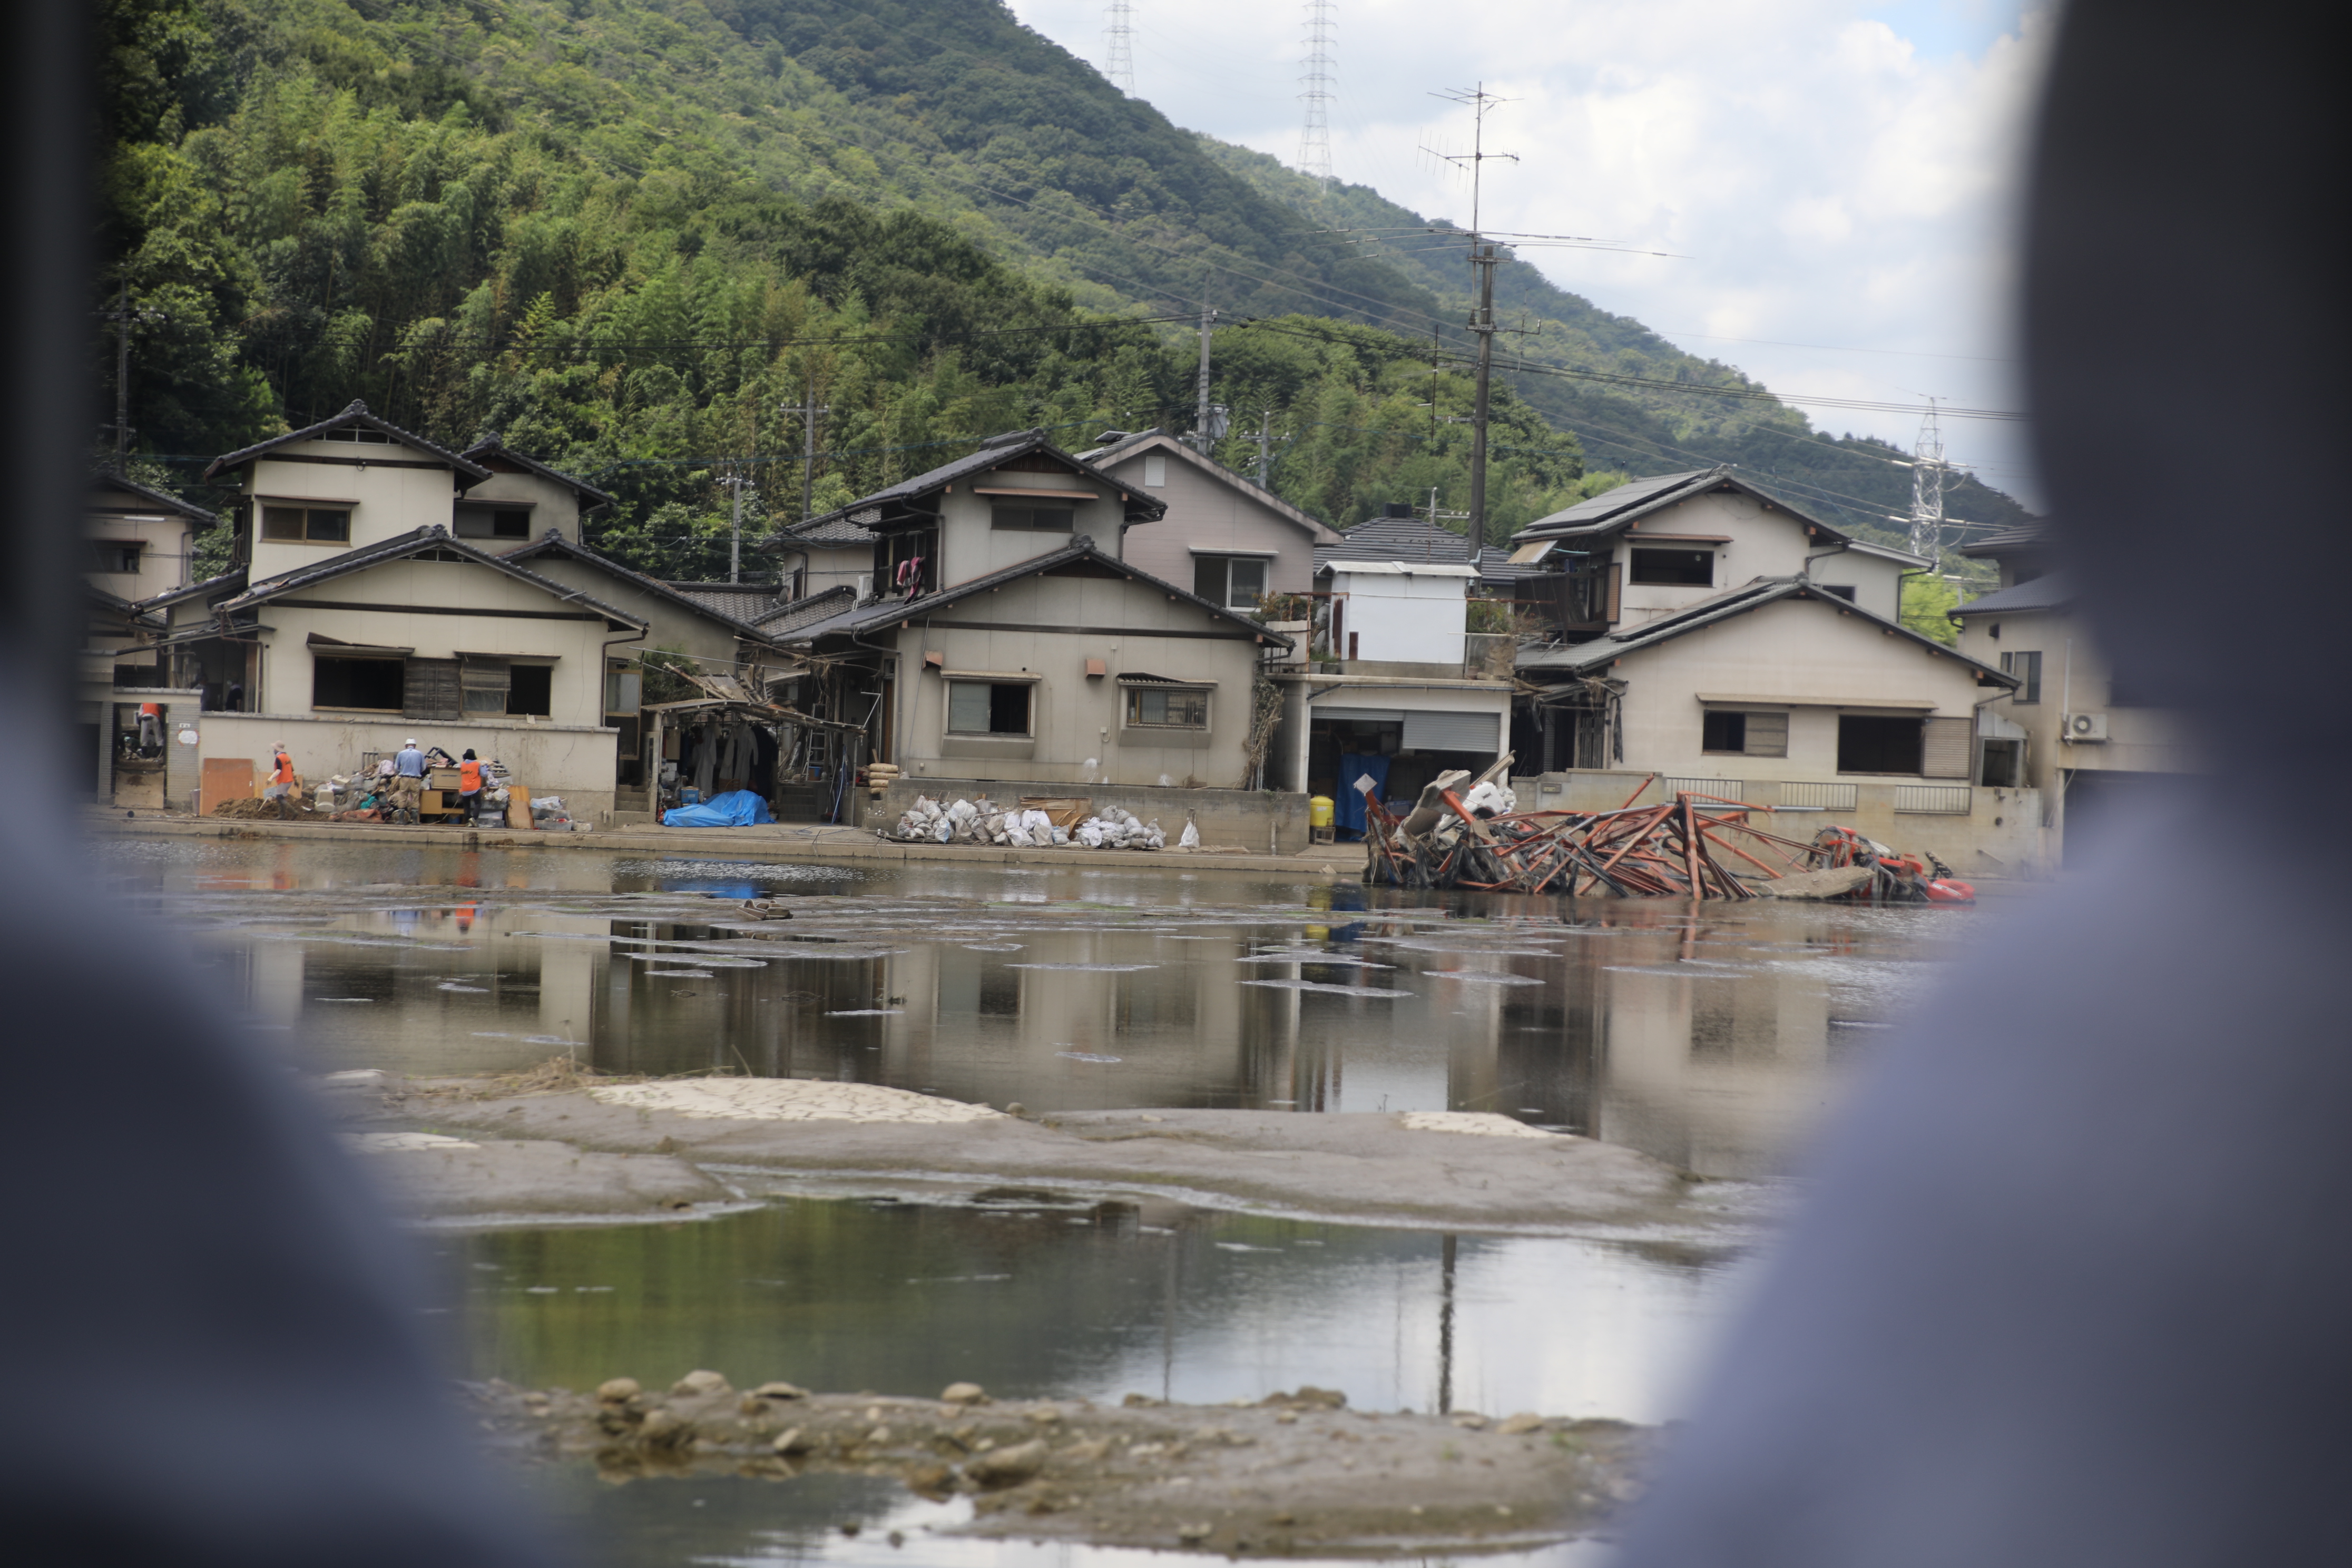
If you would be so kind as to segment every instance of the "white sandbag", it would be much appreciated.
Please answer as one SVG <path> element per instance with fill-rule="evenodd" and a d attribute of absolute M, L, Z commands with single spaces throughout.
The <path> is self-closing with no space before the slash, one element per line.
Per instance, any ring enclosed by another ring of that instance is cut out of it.
<path fill-rule="evenodd" d="M 936 842 L 943 845 L 949 843 L 954 836 L 954 823 L 943 817 L 932 826 L 929 836 Z"/>
<path fill-rule="evenodd" d="M 1059 826 L 1052 826 L 1049 830 L 1052 843 L 1057 847 L 1068 845 L 1072 840 L 1068 830 Z"/>
<path fill-rule="evenodd" d="M 967 800 L 959 798 L 946 808 L 946 816 L 960 826 L 971 820 L 977 814 L 976 808 Z"/>
<path fill-rule="evenodd" d="M 1188 820 L 1179 837 L 1179 847 L 1184 849 L 1197 849 L 1200 845 L 1200 836 L 1195 824 Z"/>
<path fill-rule="evenodd" d="M 1101 826 L 1097 821 L 1090 818 L 1078 828 L 1076 836 L 1079 843 L 1087 847 L 1101 848 L 1104 841 Z"/>
<path fill-rule="evenodd" d="M 1516 797 L 1510 790 L 1491 781 L 1477 784 L 1463 798 L 1464 807 L 1475 816 L 1483 817 L 1509 814 L 1517 810 Z"/>
<path fill-rule="evenodd" d="M 929 798 L 919 794 L 909 810 L 910 816 L 928 816 L 937 809 Z"/>
<path fill-rule="evenodd" d="M 1003 837 L 1007 845 L 1013 847 L 1033 847 L 1033 841 L 1027 830 L 1024 827 L 1016 826 L 1008 829 Z"/>

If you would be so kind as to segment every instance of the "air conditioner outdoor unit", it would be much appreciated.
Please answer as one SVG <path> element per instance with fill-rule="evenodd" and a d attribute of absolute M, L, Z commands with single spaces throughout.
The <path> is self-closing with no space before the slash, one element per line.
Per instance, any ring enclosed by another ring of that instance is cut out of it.
<path fill-rule="evenodd" d="M 856 595 L 860 602 L 872 597 L 874 590 L 874 575 L 870 574 L 860 574 L 856 579 Z"/>
<path fill-rule="evenodd" d="M 2063 721 L 2063 734 L 2067 740 L 2075 742 L 2103 742 L 2108 740 L 2107 714 L 2100 713 L 2074 713 L 2066 716 Z"/>

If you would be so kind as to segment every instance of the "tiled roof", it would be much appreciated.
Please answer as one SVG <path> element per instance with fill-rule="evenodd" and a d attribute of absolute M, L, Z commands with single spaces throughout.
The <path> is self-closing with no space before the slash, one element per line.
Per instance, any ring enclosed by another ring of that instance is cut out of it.
<path fill-rule="evenodd" d="M 802 627 L 834 617 L 856 604 L 856 591 L 845 584 L 775 607 L 760 618 L 757 628 L 770 636 L 780 638 Z"/>
<path fill-rule="evenodd" d="M 462 455 L 471 460 L 485 463 L 493 458 L 509 461 L 542 478 L 572 489 L 578 497 L 596 507 L 608 507 L 616 503 L 614 497 L 575 477 L 554 468 L 532 457 L 508 447 L 499 437 L 491 436 L 467 448 Z"/>
<path fill-rule="evenodd" d="M 679 587 L 637 572 L 584 544 L 569 540 L 558 531 L 551 528 L 538 540 L 503 553 L 499 559 L 518 563 L 547 554 L 561 555 L 595 567 L 643 592 L 667 599 L 690 610 L 744 627 L 750 617 L 739 616 L 699 597 L 681 591 Z"/>
<path fill-rule="evenodd" d="M 593 598 L 578 590 L 530 571 L 506 558 L 484 552 L 436 525 L 427 525 L 370 546 L 341 553 L 317 564 L 254 584 L 218 607 L 230 613 L 251 608 L 290 591 L 430 550 L 446 552 L 522 580 L 564 601 L 583 605 L 609 619 L 641 627 L 647 624 L 640 617 Z"/>
<path fill-rule="evenodd" d="M 216 525 L 219 520 L 216 514 L 169 493 L 134 481 L 121 475 L 100 471 L 89 475 L 89 484 L 94 489 L 111 489 L 151 506 L 209 526 Z"/>
<path fill-rule="evenodd" d="M 2063 572 L 2048 574 L 1985 595 L 1959 606 L 1953 614 L 1963 616 L 2063 608 L 2073 601 L 2074 595 L 2070 576 Z"/>
<path fill-rule="evenodd" d="M 675 593 L 733 620 L 751 624 L 776 606 L 779 601 L 774 588 L 760 584 L 683 583 L 672 582 L 666 584 Z"/>
<path fill-rule="evenodd" d="M 392 440 L 446 462 L 478 483 L 490 477 L 490 470 L 458 454 L 370 414 L 362 401 L 355 400 L 341 413 L 327 419 L 215 458 L 204 472 L 206 479 L 240 466 L 278 447 L 322 437 L 327 432 L 351 426 L 361 426 L 388 437 Z"/>
<path fill-rule="evenodd" d="M 1567 536 L 1594 537 L 1616 532 L 1640 517 L 1657 511 L 1714 489 L 1727 486 L 1786 511 L 1832 540 L 1848 540 L 1851 534 L 1802 510 L 1785 496 L 1754 483 L 1727 464 L 1711 468 L 1638 479 L 1532 522 L 1512 537 L 1519 541 Z"/>

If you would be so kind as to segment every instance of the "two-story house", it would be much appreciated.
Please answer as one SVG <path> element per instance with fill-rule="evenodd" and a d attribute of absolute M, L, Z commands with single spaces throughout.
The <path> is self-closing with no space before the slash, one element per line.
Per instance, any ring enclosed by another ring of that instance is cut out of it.
<path fill-rule="evenodd" d="M 1123 485 L 1157 499 L 1165 509 L 1160 522 L 1129 537 L 1125 555 L 1129 563 L 1165 581 L 1189 584 L 1198 596 L 1241 612 L 1254 611 L 1266 594 L 1304 595 L 1311 591 L 1317 547 L 1338 544 L 1342 536 L 1307 513 L 1173 437 L 1157 430 L 1124 437 L 1080 457 Z"/>
<path fill-rule="evenodd" d="M 2017 681 L 1995 664 L 1913 631 L 1899 621 L 1901 580 L 1928 562 L 1850 535 L 1726 468 L 1635 480 L 1532 524 L 1515 537 L 1514 558 L 1546 574 L 1522 581 L 1522 598 L 1555 606 L 1543 635 L 1521 642 L 1516 670 L 1528 690 L 1517 727 L 1520 771 L 1545 775 L 1546 804 L 1618 805 L 1633 785 L 1618 774 L 1658 774 L 1645 799 L 1679 788 L 1743 799 L 1796 813 L 1819 812 L 1890 842 L 1920 842 L 1972 873 L 2026 870 L 2051 863 L 2038 802 L 1988 795 L 1975 787 L 1980 710 L 2005 698 Z"/>
<path fill-rule="evenodd" d="M 1127 557 L 1138 531 L 1160 525 L 1163 501 L 1028 430 L 1000 437 L 967 456 L 858 500 L 838 514 L 873 535 L 866 590 L 835 584 L 832 615 L 777 615 L 762 623 L 783 646 L 805 652 L 812 671 L 793 688 L 794 705 L 814 715 L 864 724 L 871 739 L 871 760 L 898 764 L 906 788 L 940 795 L 1067 793 L 1079 786 L 1236 786 L 1242 782 L 1261 656 L 1289 642 L 1234 609 L 1138 568 Z M 769 552 L 795 551 L 803 529 L 763 542 Z"/>
<path fill-rule="evenodd" d="M 391 753 L 410 735 L 456 754 L 469 747 L 502 762 L 536 794 L 562 794 L 579 817 L 612 810 L 619 731 L 606 721 L 611 665 L 646 639 L 650 619 L 597 595 L 609 573 L 584 584 L 563 581 L 505 556 L 541 535 L 577 540 L 581 504 L 600 493 L 490 443 L 476 457 L 453 452 L 374 416 L 357 402 L 337 416 L 215 459 L 205 477 L 232 490 L 233 565 L 227 573 L 152 595 L 141 607 L 169 619 L 161 644 L 173 668 L 173 685 L 203 691 L 203 752 L 208 762 L 266 758 L 279 741 L 290 747 L 298 770 L 313 778 L 354 769 L 368 752 Z"/>
<path fill-rule="evenodd" d="M 2116 679 L 2088 627 L 2075 614 L 2071 574 L 2056 562 L 2046 522 L 1998 531 L 1961 548 L 1962 554 L 1996 563 L 1999 587 L 1951 612 L 1963 652 L 2011 674 L 2016 684 L 2000 701 L 1985 706 L 1979 721 L 1979 784 L 2042 790 L 2056 829 L 2113 811 L 2133 791 L 2195 765 L 2176 715 Z"/>

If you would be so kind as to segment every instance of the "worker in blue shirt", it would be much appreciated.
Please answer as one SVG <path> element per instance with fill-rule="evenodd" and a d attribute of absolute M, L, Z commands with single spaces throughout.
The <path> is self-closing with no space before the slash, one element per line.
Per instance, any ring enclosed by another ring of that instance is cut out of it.
<path fill-rule="evenodd" d="M 406 740 L 402 750 L 396 754 L 394 783 L 394 806 L 392 820 L 396 823 L 418 824 L 422 791 L 426 771 L 426 758 L 414 737 Z"/>

